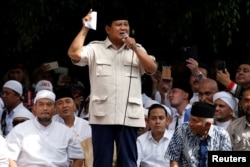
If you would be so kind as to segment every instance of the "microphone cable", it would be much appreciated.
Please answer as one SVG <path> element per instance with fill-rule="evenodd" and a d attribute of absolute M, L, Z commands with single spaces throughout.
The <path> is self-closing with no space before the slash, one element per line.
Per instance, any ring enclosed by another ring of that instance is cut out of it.
<path fill-rule="evenodd" d="M 127 108 L 128 106 L 130 93 L 131 85 L 132 72 L 133 70 L 132 69 L 133 65 L 134 51 L 132 53 L 132 58 L 130 68 L 130 73 L 129 78 L 130 76 L 129 83 L 128 92 L 126 105 L 125 109 L 125 113 L 123 123 L 123 127 L 125 124 L 125 123 L 127 112 Z"/>
<path fill-rule="evenodd" d="M 129 81 L 129 85 L 128 90 L 127 99 L 125 109 L 124 118 L 121 131 L 121 135 L 123 133 L 126 119 L 127 111 L 129 100 L 131 85 L 131 81 L 133 69 L 132 67 L 133 67 L 134 49 L 132 53 L 132 58 L 130 66 L 130 73 L 129 77 L 130 77 Z M 120 151 L 120 145 L 121 145 L 119 142 L 119 147 L 117 149 L 117 159 Z M 131 49 L 133 49 L 132 47 Z M 120 140 L 122 140 L 121 138 Z"/>

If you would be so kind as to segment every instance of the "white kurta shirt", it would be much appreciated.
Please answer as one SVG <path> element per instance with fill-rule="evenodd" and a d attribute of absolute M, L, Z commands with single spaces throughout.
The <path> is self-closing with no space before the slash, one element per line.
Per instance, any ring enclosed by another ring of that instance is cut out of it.
<path fill-rule="evenodd" d="M 8 156 L 8 150 L 7 148 L 5 139 L 0 135 L 0 167 L 8 167 L 9 163 Z"/>
<path fill-rule="evenodd" d="M 69 159 L 84 159 L 83 151 L 78 140 L 75 137 L 75 136 L 69 128 L 62 124 L 54 121 L 46 127 L 42 126 L 37 120 L 37 118 L 35 119 L 26 121 L 23 123 L 19 124 L 13 128 L 6 138 L 7 145 L 10 152 L 10 158 L 16 161 L 18 167 L 32 167 L 68 167 L 69 165 Z"/>
<path fill-rule="evenodd" d="M 6 119 L 5 117 L 6 123 L 6 134 L 8 134 L 13 127 L 13 124 L 12 124 L 14 117 L 14 113 L 19 111 L 20 110 L 24 110 L 29 113 L 31 113 L 31 111 L 26 108 L 23 104 L 24 103 L 22 103 L 18 104 L 12 111 L 11 110 L 9 114 L 7 111 L 6 115 Z"/>
<path fill-rule="evenodd" d="M 151 131 L 149 131 L 145 133 L 138 137 L 137 142 L 138 155 L 137 166 L 140 167 L 169 167 L 170 165 L 170 161 L 164 157 L 166 151 L 169 144 L 171 138 L 172 138 L 174 131 L 175 130 L 165 130 L 164 136 L 162 138 L 159 142 L 155 141 L 153 137 L 152 136 Z"/>
<path fill-rule="evenodd" d="M 89 122 L 83 119 L 76 116 L 75 117 L 74 125 L 71 127 L 69 128 L 72 130 L 76 137 L 80 142 L 86 139 L 91 137 L 92 136 L 91 127 L 89 124 Z M 64 120 L 57 114 L 53 116 L 53 120 L 56 120 L 54 121 L 59 122 L 65 125 Z"/>

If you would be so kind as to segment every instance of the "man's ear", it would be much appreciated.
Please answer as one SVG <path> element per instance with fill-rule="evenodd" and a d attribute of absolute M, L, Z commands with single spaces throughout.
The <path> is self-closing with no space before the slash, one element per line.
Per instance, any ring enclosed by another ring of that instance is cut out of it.
<path fill-rule="evenodd" d="M 109 35 L 110 31 L 110 27 L 107 25 L 105 25 L 105 30 L 108 35 Z"/>
<path fill-rule="evenodd" d="M 205 125 L 206 128 L 211 128 L 209 127 L 213 124 L 210 122 L 206 122 Z"/>
<path fill-rule="evenodd" d="M 189 95 L 189 93 L 185 92 L 184 93 L 184 98 L 187 99 L 188 99 Z"/>

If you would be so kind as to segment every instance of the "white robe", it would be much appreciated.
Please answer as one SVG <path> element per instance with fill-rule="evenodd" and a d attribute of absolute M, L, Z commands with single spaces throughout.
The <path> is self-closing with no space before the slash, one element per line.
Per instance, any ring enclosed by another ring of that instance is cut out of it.
<path fill-rule="evenodd" d="M 75 136 L 69 128 L 62 124 L 54 121 L 49 125 L 45 127 L 38 122 L 36 117 L 36 119 L 26 121 L 14 127 L 11 131 L 6 138 L 7 145 L 10 152 L 10 158 L 16 161 L 18 167 L 28 166 L 45 167 L 65 167 L 69 166 L 69 159 L 84 159 L 83 151 L 78 140 L 75 137 Z"/>

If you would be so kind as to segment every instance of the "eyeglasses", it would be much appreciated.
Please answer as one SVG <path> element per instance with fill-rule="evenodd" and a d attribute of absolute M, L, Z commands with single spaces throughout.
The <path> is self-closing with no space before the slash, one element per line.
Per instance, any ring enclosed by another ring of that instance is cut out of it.
<path fill-rule="evenodd" d="M 19 124 L 20 123 L 27 121 L 25 120 L 27 119 L 24 119 L 20 120 L 13 120 L 12 125 L 13 123 L 13 127 Z"/>

